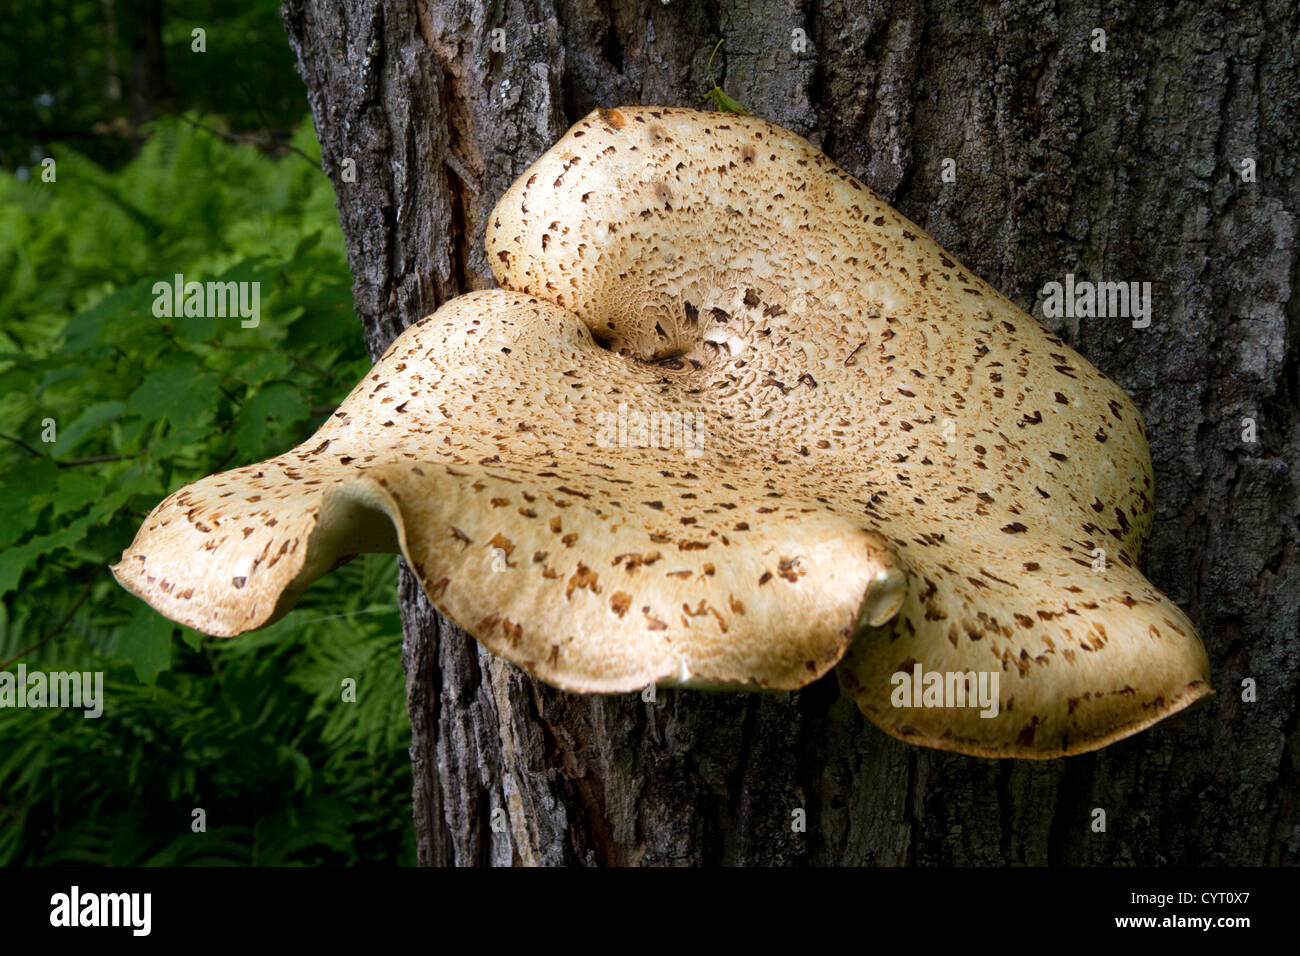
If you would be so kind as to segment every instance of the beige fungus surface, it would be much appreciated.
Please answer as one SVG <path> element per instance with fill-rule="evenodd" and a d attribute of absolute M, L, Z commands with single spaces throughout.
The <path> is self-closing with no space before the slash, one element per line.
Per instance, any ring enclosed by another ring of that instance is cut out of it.
<path fill-rule="evenodd" d="M 510 189 L 494 210 L 485 242 L 501 289 L 463 295 L 403 333 L 319 432 L 288 454 L 190 484 L 157 506 L 114 571 L 123 585 L 175 620 L 220 636 L 260 627 L 289 610 L 305 586 L 351 553 L 401 549 L 437 607 L 491 649 L 544 680 L 572 691 L 633 691 L 654 682 L 707 688 L 796 689 L 837 667 L 843 687 L 882 730 L 913 743 L 987 756 L 1052 757 L 1096 748 L 1141 729 L 1209 693 L 1208 659 L 1192 624 L 1135 566 L 1153 514 L 1150 456 L 1139 413 L 1120 389 L 800 137 L 758 119 L 680 109 L 602 109 L 577 124 Z M 892 674 L 923 670 L 998 673 L 1000 710 L 891 706 Z M 637 428 L 637 418 L 676 425 L 670 446 Z M 1095 548 L 1107 552 L 1105 571 L 1093 571 Z"/>

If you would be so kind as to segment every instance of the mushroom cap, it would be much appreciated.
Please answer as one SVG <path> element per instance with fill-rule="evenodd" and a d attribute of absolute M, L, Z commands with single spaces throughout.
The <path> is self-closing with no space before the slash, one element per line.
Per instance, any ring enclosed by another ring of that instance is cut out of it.
<path fill-rule="evenodd" d="M 237 634 L 283 615 L 309 583 L 353 552 L 401 549 L 436 607 L 494 651 L 562 689 L 610 692 L 660 683 L 713 688 L 795 689 L 835 667 L 864 714 L 889 733 L 911 742 L 985 756 L 1051 757 L 1093 749 L 1141 729 L 1209 693 L 1207 657 L 1193 626 L 1136 568 L 1153 516 L 1150 458 L 1139 413 L 1119 388 L 799 136 L 758 119 L 672 108 L 601 109 L 577 124 L 506 193 L 491 215 L 485 244 L 500 289 L 463 295 L 403 333 L 319 433 L 290 453 L 183 487 L 152 512 L 114 574 L 166 615 L 212 634 Z M 983 718 L 975 707 L 893 706 L 894 674 L 924 671 L 999 675 L 998 714 Z"/>
<path fill-rule="evenodd" d="M 574 691 L 627 691 L 656 682 L 718 688 L 796 689 L 830 669 L 843 655 L 862 612 L 879 623 L 882 590 L 898 605 L 904 581 L 891 571 L 893 556 L 877 535 L 839 517 L 811 497 L 747 486 L 746 445 L 693 459 L 691 449 L 603 445 L 608 415 L 633 396 L 653 419 L 680 413 L 674 393 L 661 394 L 664 368 L 631 363 L 601 348 L 575 314 L 526 294 L 492 289 L 458 297 L 404 333 L 313 438 L 283 456 L 201 480 L 178 491 L 155 509 L 114 571 L 121 583 L 172 618 L 211 634 L 230 635 L 261 626 L 287 612 L 307 585 L 351 553 L 400 549 L 439 609 L 493 650 L 555 685 Z"/>

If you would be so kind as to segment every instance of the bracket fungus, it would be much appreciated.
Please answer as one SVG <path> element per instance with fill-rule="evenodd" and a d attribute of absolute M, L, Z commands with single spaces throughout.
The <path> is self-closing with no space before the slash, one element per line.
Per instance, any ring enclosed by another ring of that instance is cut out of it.
<path fill-rule="evenodd" d="M 575 692 L 620 692 L 657 684 L 719 689 L 795 690 L 833 669 L 866 716 L 891 735 L 918 744 L 982 756 L 1048 758 L 1095 749 L 1147 727 L 1210 692 L 1207 657 L 1193 624 L 1137 570 L 1140 548 L 1153 523 L 1152 474 L 1143 421 L 1121 389 L 799 136 L 759 119 L 675 108 L 597 110 L 576 125 L 501 198 L 487 224 L 486 251 L 501 288 L 462 295 L 405 331 L 314 437 L 279 457 L 205 478 L 172 494 L 150 514 L 114 572 L 121 584 L 169 617 L 213 635 L 235 635 L 283 616 L 309 584 L 354 553 L 401 550 L 436 607 L 490 649 L 548 683 Z M 994 708 L 895 697 L 899 677 L 924 671 L 946 679 L 996 675 Z M 672 442 L 644 423 L 694 421 L 693 443 Z M 608 421 L 629 411 L 641 422 L 610 439 Z"/>

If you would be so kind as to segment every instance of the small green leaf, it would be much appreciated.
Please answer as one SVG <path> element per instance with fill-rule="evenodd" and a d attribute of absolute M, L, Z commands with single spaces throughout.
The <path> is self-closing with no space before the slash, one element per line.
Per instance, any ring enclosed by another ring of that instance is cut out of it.
<path fill-rule="evenodd" d="M 167 361 L 150 372 L 139 387 L 131 395 L 125 409 L 128 414 L 138 414 L 150 420 L 155 420 L 167 414 L 172 403 L 183 394 L 190 384 L 199 374 L 197 363 L 191 356 L 185 355 Z"/>
<path fill-rule="evenodd" d="M 156 681 L 158 673 L 169 668 L 171 661 L 171 635 L 175 625 L 141 601 L 119 640 L 116 657 L 132 665 L 139 680 L 147 684 L 152 684 Z"/>
<path fill-rule="evenodd" d="M 719 87 L 713 76 L 711 69 L 714 57 L 723 44 L 724 40 L 720 39 L 712 51 L 706 67 L 713 87 L 700 100 L 712 99 L 719 111 L 743 115 L 753 115 L 751 111 L 726 93 Z"/>
<path fill-rule="evenodd" d="M 307 418 L 310 412 L 310 405 L 298 389 L 283 383 L 274 383 L 257 391 L 242 404 L 232 438 L 241 456 L 246 460 L 262 457 L 273 430 L 282 430 Z"/>
<path fill-rule="evenodd" d="M 35 526 L 40 516 L 41 508 L 17 507 L 8 507 L 0 511 L 0 548 L 4 548 L 21 538 Z"/>
<path fill-rule="evenodd" d="M 91 468 L 68 468 L 60 471 L 51 500 L 54 507 L 51 517 L 57 519 L 68 512 L 78 510 L 99 498 L 104 493 L 104 479 Z"/>
<path fill-rule="evenodd" d="M 191 345 L 197 343 L 215 341 L 218 337 L 218 321 L 224 321 L 212 316 L 207 315 L 197 316 L 186 316 L 182 315 L 166 321 L 172 321 L 176 337 L 180 342 Z"/>
<path fill-rule="evenodd" d="M 323 235 L 323 230 L 318 229 L 311 233 L 302 237 L 296 245 L 290 260 L 297 260 L 313 250 L 319 245 Z"/>
<path fill-rule="evenodd" d="M 48 501 L 50 492 L 56 482 L 59 470 L 56 464 L 49 458 L 36 458 L 23 453 L 21 464 L 7 473 L 1 486 L 6 503 L 27 506 L 36 498 L 43 502 Z"/>
<path fill-rule="evenodd" d="M 0 373 L 0 395 L 7 395 L 13 393 L 29 393 L 35 390 L 38 374 L 38 368 L 31 364 L 21 364 L 8 369 Z M 31 363 L 30 357 L 26 357 L 23 363 Z"/>
<path fill-rule="evenodd" d="M 95 523 L 105 523 L 136 495 L 141 494 L 153 498 L 160 496 L 165 490 L 155 467 L 142 462 L 117 475 L 113 481 L 103 488 L 87 515 Z M 155 502 L 149 502 L 148 507 L 152 507 Z"/>
<path fill-rule="evenodd" d="M 310 307 L 304 310 L 302 316 L 294 320 L 290 328 L 290 340 L 299 345 L 326 346 L 353 341 L 357 336 L 357 321 L 350 301 L 341 297 L 318 296 L 308 303 Z"/>
<path fill-rule="evenodd" d="M 184 391 L 174 396 L 166 409 L 166 416 L 175 428 L 186 429 L 204 420 L 216 407 L 221 398 L 221 392 L 218 377 L 210 373 L 203 373 L 196 376 L 189 382 Z"/>
<path fill-rule="evenodd" d="M 741 104 L 726 94 L 722 89 L 716 86 L 706 94 L 706 98 L 713 99 L 719 111 L 742 115 L 753 115 L 751 110 Z"/>
<path fill-rule="evenodd" d="M 68 426 L 58 431 L 56 444 L 60 457 L 64 457 L 78 446 L 83 438 L 93 433 L 102 426 L 116 420 L 126 407 L 125 403 L 118 401 L 108 401 L 90 405 Z"/>
<path fill-rule="evenodd" d="M 0 484 L 0 499 L 7 503 L 0 520 L 0 546 L 15 540 L 34 527 L 44 507 L 49 501 L 60 471 L 52 460 L 45 458 L 34 458 L 23 453 L 23 458 L 19 458 Z"/>
<path fill-rule="evenodd" d="M 33 538 L 23 544 L 0 551 L 0 598 L 16 587 L 24 573 L 35 568 L 41 558 L 49 556 L 61 549 L 75 545 L 84 538 L 90 525 L 90 518 L 83 517 L 51 534 Z"/>
<path fill-rule="evenodd" d="M 181 624 L 180 629 L 180 637 L 182 642 L 193 651 L 199 651 L 201 647 L 203 636 L 200 632 Z"/>
<path fill-rule="evenodd" d="M 143 279 L 129 286 L 116 290 L 93 306 L 79 313 L 67 322 L 64 332 L 64 349 L 70 353 L 83 353 L 95 351 L 104 344 L 105 329 L 128 329 L 139 331 L 141 319 L 146 316 L 153 322 L 152 311 L 154 296 L 152 290 L 154 283 L 148 279 Z"/>
<path fill-rule="evenodd" d="M 42 392 L 54 385 L 64 381 L 81 379 L 86 375 L 87 369 L 83 366 L 73 366 L 49 370 L 44 377 L 39 387 Z"/>
<path fill-rule="evenodd" d="M 239 378 L 244 384 L 252 386 L 259 385 L 270 379 L 283 378 L 288 375 L 293 363 L 282 350 L 266 350 L 239 368 Z"/>

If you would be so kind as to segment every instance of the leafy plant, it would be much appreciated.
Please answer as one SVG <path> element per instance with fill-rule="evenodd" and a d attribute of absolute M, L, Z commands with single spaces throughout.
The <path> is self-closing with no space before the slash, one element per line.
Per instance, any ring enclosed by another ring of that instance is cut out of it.
<path fill-rule="evenodd" d="M 717 83 L 712 74 L 712 64 L 717 52 L 722 46 L 724 41 L 720 39 L 713 49 L 706 67 L 712 86 L 699 100 L 712 99 L 718 111 L 744 115 L 753 115 L 752 111 L 727 94 Z"/>
<path fill-rule="evenodd" d="M 57 149 L 55 182 L 0 175 L 0 558 L 0 667 L 104 671 L 108 701 L 102 719 L 85 719 L 79 711 L 0 708 L 0 863 L 301 863 L 411 860 L 408 761 L 393 557 L 367 557 L 341 569 L 307 595 L 300 608 L 266 631 L 233 640 L 210 639 L 164 619 L 116 585 L 108 571 L 147 513 L 165 494 L 203 475 L 285 450 L 312 432 L 369 367 L 351 302 L 349 274 L 329 183 L 316 166 L 294 153 L 276 162 L 173 118 L 158 122 L 138 157 L 118 172 L 107 172 L 74 151 Z M 261 308 L 256 327 L 238 317 L 168 317 L 154 302 L 178 273 L 188 280 L 259 283 Z M 309 123 L 293 141 L 302 154 L 319 157 Z M 207 832 L 190 829 L 194 807 L 207 812 Z M 341 700 L 341 681 L 356 680 L 356 703 Z"/>

